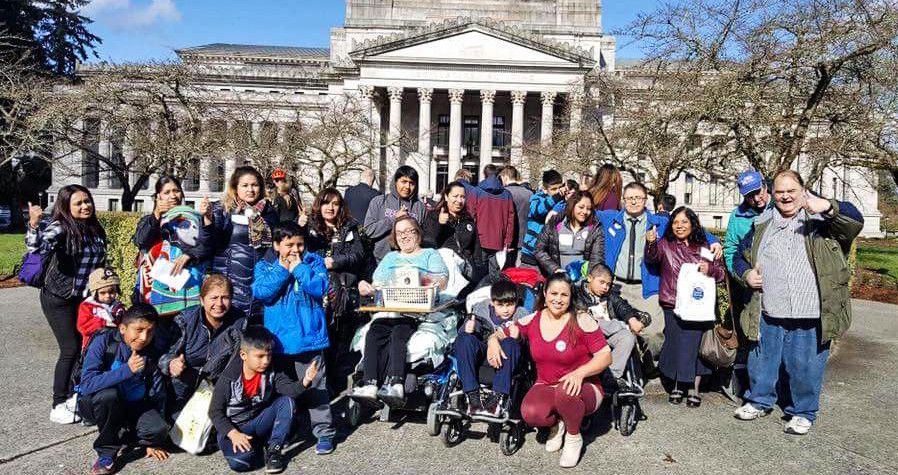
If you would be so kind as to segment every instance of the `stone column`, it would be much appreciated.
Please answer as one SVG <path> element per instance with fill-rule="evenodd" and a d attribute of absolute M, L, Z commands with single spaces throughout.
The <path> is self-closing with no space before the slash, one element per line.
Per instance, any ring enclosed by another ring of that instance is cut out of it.
<path fill-rule="evenodd" d="M 362 98 L 362 106 L 368 115 L 369 125 L 370 129 L 369 133 L 370 147 L 369 161 L 368 165 L 375 170 L 379 169 L 381 139 L 380 135 L 381 131 L 381 121 L 380 112 L 376 102 L 376 92 L 374 86 L 363 85 L 359 87 Z"/>
<path fill-rule="evenodd" d="M 394 171 L 400 166 L 400 150 L 401 128 L 401 108 L 403 91 L 403 87 L 389 87 L 388 91 L 390 103 L 389 112 L 388 146 L 387 149 L 387 169 Z"/>
<path fill-rule="evenodd" d="M 462 105 L 464 93 L 464 89 L 449 89 L 450 108 L 449 147 L 448 174 L 449 181 L 452 181 L 456 173 L 461 167 L 462 146 L 461 142 L 462 138 Z"/>
<path fill-rule="evenodd" d="M 480 132 L 480 160 L 479 169 L 481 172 L 484 166 L 492 162 L 492 141 L 493 109 L 495 94 L 495 90 L 482 90 L 480 94 L 482 106 Z"/>
<path fill-rule="evenodd" d="M 422 193 L 426 193 L 431 190 L 431 181 L 430 179 L 432 151 L 431 138 L 431 104 L 433 88 L 418 88 L 419 108 L 418 143 L 418 170 L 421 175 L 419 183 Z"/>
<path fill-rule="evenodd" d="M 512 112 L 511 135 L 511 143 L 510 158 L 513 165 L 518 166 L 522 163 L 523 155 L 524 108 L 527 92 L 525 91 L 512 91 L 511 96 L 513 109 Z"/>
<path fill-rule="evenodd" d="M 556 93 L 545 91 L 541 93 L 542 110 L 541 119 L 541 144 L 544 146 L 550 145 L 552 141 L 553 127 L 553 109 Z"/>

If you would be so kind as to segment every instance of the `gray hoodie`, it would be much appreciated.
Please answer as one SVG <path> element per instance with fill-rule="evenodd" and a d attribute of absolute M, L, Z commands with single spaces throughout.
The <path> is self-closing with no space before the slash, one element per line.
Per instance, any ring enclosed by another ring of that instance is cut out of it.
<path fill-rule="evenodd" d="M 394 182 L 391 186 L 390 193 L 378 196 L 371 200 L 364 222 L 364 228 L 371 241 L 375 243 L 374 250 L 375 257 L 379 261 L 391 250 L 388 238 L 393 226 L 395 216 L 404 205 L 409 215 L 422 224 L 425 213 L 425 205 L 418 199 L 417 190 L 409 200 L 403 200 L 398 196 Z"/>

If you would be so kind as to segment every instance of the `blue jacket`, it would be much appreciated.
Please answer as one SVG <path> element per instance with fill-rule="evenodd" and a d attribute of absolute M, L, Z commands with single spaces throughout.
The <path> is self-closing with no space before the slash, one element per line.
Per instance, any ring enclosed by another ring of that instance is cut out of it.
<path fill-rule="evenodd" d="M 613 272 L 616 267 L 618 257 L 623 246 L 626 241 L 627 228 L 625 215 L 627 211 L 606 210 L 597 212 L 599 218 L 605 231 L 605 262 Z M 641 278 L 643 290 L 643 299 L 658 294 L 660 285 L 660 270 L 654 266 L 647 266 L 644 260 L 641 264 Z M 655 226 L 658 237 L 663 235 L 668 224 L 668 218 L 653 213 L 646 208 L 646 231 Z M 718 243 L 719 239 L 712 234 L 706 233 L 709 243 Z"/>
<path fill-rule="evenodd" d="M 172 360 L 183 354 L 189 370 L 199 371 L 204 368 L 208 361 L 223 358 L 229 358 L 235 342 L 239 341 L 241 333 L 247 326 L 246 318 L 241 311 L 233 307 L 223 317 L 221 326 L 215 331 L 210 330 L 205 323 L 204 311 L 202 306 L 195 306 L 185 310 L 174 317 L 174 325 L 171 325 L 167 339 L 171 344 L 164 355 L 159 358 L 159 368 L 166 376 L 170 376 L 169 371 L 169 365 Z"/>
<path fill-rule="evenodd" d="M 256 265 L 252 289 L 254 297 L 264 305 L 264 326 L 276 336 L 275 353 L 293 355 L 328 348 L 329 342 L 325 314 L 322 300 L 329 287 L 328 273 L 322 258 L 314 253 L 308 252 L 304 254 L 303 261 L 290 272 L 279 263 L 277 254 L 272 249 Z"/>
<path fill-rule="evenodd" d="M 121 398 L 127 401 L 134 401 L 147 399 L 156 402 L 158 407 L 164 404 L 166 391 L 163 376 L 157 366 L 159 352 L 153 341 L 146 349 L 141 351 L 140 355 L 146 358 L 144 369 L 138 373 L 132 373 L 127 363 L 132 351 L 121 339 L 121 334 L 116 330 L 102 332 L 94 337 L 85 352 L 79 388 L 79 393 L 83 395 L 91 395 L 108 388 L 116 387 Z M 113 344 L 110 339 L 114 340 L 116 347 L 113 362 L 104 361 L 107 347 Z"/>
<path fill-rule="evenodd" d="M 545 191 L 541 190 L 532 195 L 529 202 L 529 210 L 526 233 L 524 237 L 524 244 L 521 252 L 525 255 L 533 256 L 538 237 L 541 233 L 544 226 L 548 214 L 556 204 L 556 198 L 547 194 Z"/>

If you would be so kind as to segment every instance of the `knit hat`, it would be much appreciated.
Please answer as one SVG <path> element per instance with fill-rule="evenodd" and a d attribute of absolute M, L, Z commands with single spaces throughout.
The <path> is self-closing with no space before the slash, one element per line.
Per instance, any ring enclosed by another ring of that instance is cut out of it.
<path fill-rule="evenodd" d="M 88 279 L 88 288 L 90 293 L 93 293 L 101 289 L 111 286 L 120 286 L 120 279 L 113 268 L 109 267 L 100 267 L 91 272 Z"/>

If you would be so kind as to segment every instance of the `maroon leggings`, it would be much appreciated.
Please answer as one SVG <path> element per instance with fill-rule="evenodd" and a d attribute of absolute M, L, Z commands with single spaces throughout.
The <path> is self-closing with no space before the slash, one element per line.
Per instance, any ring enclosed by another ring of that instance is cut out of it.
<path fill-rule="evenodd" d="M 579 434 L 582 421 L 585 416 L 595 411 L 599 406 L 602 400 L 601 393 L 597 391 L 592 383 L 583 382 L 579 396 L 570 396 L 565 393 L 562 383 L 552 386 L 545 384 L 536 384 L 528 391 L 523 400 L 521 409 L 522 417 L 527 424 L 533 427 L 552 427 L 557 423 L 559 415 L 564 422 L 567 433 L 574 435 Z"/>

